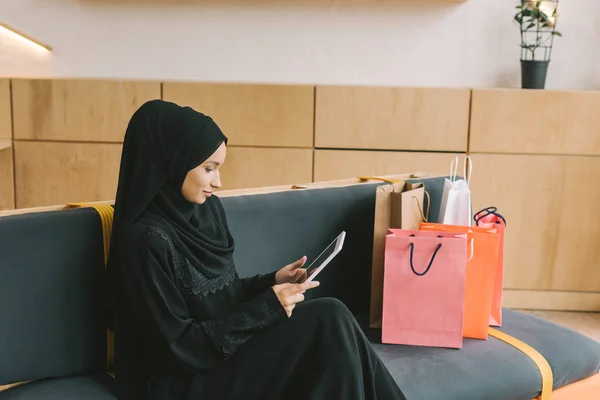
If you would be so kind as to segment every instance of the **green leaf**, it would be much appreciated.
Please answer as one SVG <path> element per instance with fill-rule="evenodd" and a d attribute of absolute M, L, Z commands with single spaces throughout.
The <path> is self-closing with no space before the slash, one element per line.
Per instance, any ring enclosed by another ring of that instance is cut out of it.
<path fill-rule="evenodd" d="M 537 25 L 536 24 L 535 22 L 532 22 L 527 26 L 526 30 L 528 30 L 533 27 Z"/>
<path fill-rule="evenodd" d="M 533 17 L 533 11 L 529 9 L 524 9 L 522 13 L 523 15 L 524 16 Z"/>
<path fill-rule="evenodd" d="M 548 16 L 542 11 L 539 11 L 539 14 L 544 21 L 546 22 L 550 22 L 550 20 Z"/>
<path fill-rule="evenodd" d="M 539 9 L 542 3 L 542 1 L 537 1 L 536 5 L 535 7 Z"/>
<path fill-rule="evenodd" d="M 552 33 L 552 34 L 560 37 L 564 36 L 558 31 L 555 31 L 553 32 Z"/>

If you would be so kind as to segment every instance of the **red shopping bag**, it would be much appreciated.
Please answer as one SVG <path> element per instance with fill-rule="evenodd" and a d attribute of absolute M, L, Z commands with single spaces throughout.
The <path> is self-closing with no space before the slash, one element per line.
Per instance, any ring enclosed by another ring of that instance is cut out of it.
<path fill-rule="evenodd" d="M 466 279 L 466 235 L 453 233 L 390 229 L 386 238 L 384 268 L 383 304 L 382 315 L 382 343 L 453 348 L 462 348 L 463 334 L 463 309 Z"/>
<path fill-rule="evenodd" d="M 495 228 L 499 236 L 499 246 L 495 280 L 489 326 L 502 326 L 502 306 L 503 284 L 504 258 L 504 235 L 506 224 L 506 220 L 501 214 L 497 213 L 497 207 L 488 207 L 475 214 L 474 219 L 476 226 L 486 228 Z"/>
<path fill-rule="evenodd" d="M 437 232 L 467 233 L 467 244 L 466 286 L 464 310 L 464 325 L 463 334 L 464 338 L 480 339 L 484 340 L 488 338 L 488 330 L 491 313 L 493 296 L 496 277 L 496 268 L 498 256 L 499 236 L 494 228 L 464 226 L 422 222 L 419 227 L 423 230 Z"/>

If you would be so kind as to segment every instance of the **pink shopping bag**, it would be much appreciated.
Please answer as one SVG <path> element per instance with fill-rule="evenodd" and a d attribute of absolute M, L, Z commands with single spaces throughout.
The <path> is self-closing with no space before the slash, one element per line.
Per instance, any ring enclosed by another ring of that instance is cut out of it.
<path fill-rule="evenodd" d="M 390 229 L 386 238 L 384 268 L 383 304 L 382 321 L 382 343 L 453 348 L 462 348 L 463 336 L 464 301 L 466 281 L 467 245 L 466 234 L 427 231 Z"/>
<path fill-rule="evenodd" d="M 502 303 L 503 287 L 504 253 L 504 236 L 506 224 L 506 220 L 501 214 L 497 213 L 497 207 L 488 207 L 478 212 L 474 215 L 474 219 L 476 226 L 484 228 L 495 228 L 499 236 L 499 241 L 495 280 L 492 300 L 492 304 L 489 322 L 489 326 L 502 326 Z"/>

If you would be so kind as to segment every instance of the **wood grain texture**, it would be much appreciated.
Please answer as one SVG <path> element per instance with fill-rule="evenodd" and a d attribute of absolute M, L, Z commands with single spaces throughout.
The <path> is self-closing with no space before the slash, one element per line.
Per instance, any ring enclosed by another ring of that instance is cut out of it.
<path fill-rule="evenodd" d="M 600 342 L 600 313 L 582 312 L 540 311 L 526 311 L 528 313 L 563 326 L 583 334 L 599 342 Z M 571 397 L 568 399 L 581 399 L 581 397 Z M 598 391 L 594 393 L 598 396 Z M 589 397 L 595 399 L 596 397 Z"/>
<path fill-rule="evenodd" d="M 117 144 L 29 142 L 16 142 L 15 144 L 15 158 L 17 202 L 17 208 L 35 207 L 64 204 L 70 202 L 88 202 L 115 199 L 121 153 L 121 145 Z"/>
<path fill-rule="evenodd" d="M 314 86 L 240 84 L 222 84 L 165 82 L 163 86 L 163 96 L 165 100 L 172 101 L 181 105 L 187 105 L 212 117 L 229 138 L 229 145 L 288 147 L 313 147 L 314 103 Z"/>
<path fill-rule="evenodd" d="M 0 79 L 0 139 L 12 139 L 12 122 L 11 109 L 10 86 L 10 81 L 7 79 Z"/>
<path fill-rule="evenodd" d="M 316 109 L 315 142 L 317 148 L 380 149 L 448 151 L 467 151 L 470 93 L 470 89 L 378 87 L 318 86 L 316 93 Z"/>
<path fill-rule="evenodd" d="M 13 84 L 14 139 L 26 139 L 95 142 L 122 142 L 128 122 L 135 110 L 148 100 L 160 98 L 160 82 L 80 80 L 42 80 L 14 79 Z"/>
<path fill-rule="evenodd" d="M 271 148 L 228 147 L 226 161 L 221 170 L 222 190 L 242 189 L 310 182 L 312 178 L 312 150 L 306 149 Z"/>
<path fill-rule="evenodd" d="M 10 210 L 15 208 L 14 199 L 14 184 L 13 161 L 13 154 L 11 146 L 3 146 L 2 141 L 0 141 L 0 210 Z"/>
<path fill-rule="evenodd" d="M 570 155 L 583 154 L 600 154 L 600 95 L 600 91 L 584 91 L 578 92 L 537 90 L 490 89 L 488 90 L 473 90 L 470 145 L 470 151 L 475 152 L 542 154 L 566 154 Z"/>
<path fill-rule="evenodd" d="M 503 293 L 503 306 L 514 309 L 529 310 L 579 311 L 582 312 L 589 312 L 593 311 L 600 312 L 600 292 L 549 291 L 539 290 L 521 290 L 505 289 Z"/>
<path fill-rule="evenodd" d="M 321 181 L 350 178 L 363 175 L 387 175 L 409 173 L 420 171 L 448 175 L 450 168 L 450 163 L 456 154 L 446 153 L 396 152 L 376 151 L 341 150 L 315 150 L 315 172 L 314 177 L 315 181 Z"/>
<path fill-rule="evenodd" d="M 578 291 L 600 291 L 600 245 L 600 225 L 596 216 L 597 206 L 600 202 L 600 187 L 597 183 L 600 172 L 600 157 L 555 156 L 543 155 L 504 155 L 474 154 L 471 187 L 474 212 L 489 206 L 497 206 L 500 213 L 507 218 L 507 226 L 505 244 L 505 288 L 512 289 Z"/>
<path fill-rule="evenodd" d="M 260 186 L 252 188 L 219 190 L 218 197 L 226 197 L 254 195 L 272 193 L 278 193 L 286 191 L 307 190 L 311 190 L 327 187 L 337 187 L 353 185 L 367 184 L 372 181 L 361 180 L 357 179 L 345 179 L 338 180 L 315 182 L 308 182 L 297 184 L 291 184 L 268 186 Z M 27 208 L 22 208 L 11 210 L 0 211 L 0 217 L 14 215 L 43 212 L 47 212 L 64 210 L 70 208 L 65 204 L 60 205 L 46 206 Z M 409 174 L 391 175 L 385 177 L 390 179 L 401 180 L 414 178 L 413 173 Z M 113 205 L 115 200 L 101 200 L 103 201 L 87 202 L 90 204 L 104 204 Z M 425 178 L 432 177 L 438 177 L 435 175 L 428 175 L 423 173 L 419 173 L 419 177 Z"/>

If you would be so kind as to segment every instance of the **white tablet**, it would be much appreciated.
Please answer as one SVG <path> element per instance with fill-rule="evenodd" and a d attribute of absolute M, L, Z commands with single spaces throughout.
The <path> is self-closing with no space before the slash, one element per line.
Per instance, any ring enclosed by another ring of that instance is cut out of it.
<path fill-rule="evenodd" d="M 345 231 L 342 231 L 327 247 L 319 256 L 314 259 L 308 267 L 304 267 L 308 276 L 306 282 L 314 280 L 314 279 L 329 263 L 341 250 L 343 246 L 346 233 Z M 298 281 L 303 277 L 300 277 L 296 280 Z"/>

